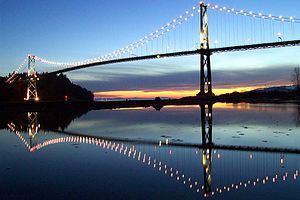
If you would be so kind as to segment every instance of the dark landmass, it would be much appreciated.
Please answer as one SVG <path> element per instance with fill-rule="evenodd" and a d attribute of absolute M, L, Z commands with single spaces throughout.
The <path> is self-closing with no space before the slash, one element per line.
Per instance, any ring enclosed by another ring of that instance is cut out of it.
<path fill-rule="evenodd" d="M 240 102 L 251 103 L 300 103 L 300 92 L 296 90 L 285 90 L 287 91 L 278 90 L 280 91 L 264 89 L 266 90 L 255 90 L 247 92 L 240 93 L 238 92 L 232 92 L 234 93 L 220 95 L 215 98 L 217 102 L 221 102 L 238 103 Z"/>
<path fill-rule="evenodd" d="M 85 107 L 79 106 L 60 105 L 58 106 L 53 106 L 48 109 L 43 109 L 47 111 L 42 112 L 38 112 L 33 109 L 28 108 L 27 111 L 25 111 L 19 108 L 14 109 L 14 111 L 9 111 L 1 110 L 0 115 L 0 129 L 8 129 L 8 124 L 12 123 L 16 125 L 16 129 L 19 131 L 26 131 L 30 127 L 29 123 L 29 119 L 28 115 L 33 115 L 40 126 L 39 129 L 44 131 L 55 130 L 62 130 L 66 129 L 71 122 L 75 119 L 80 117 L 90 111 L 90 110 Z"/>
<path fill-rule="evenodd" d="M 38 74 L 39 79 L 37 82 L 37 90 L 40 101 L 66 101 L 64 100 L 73 101 L 93 101 L 93 93 L 82 87 L 71 82 L 66 76 L 62 74 L 58 75 L 51 75 L 47 73 Z M 17 74 L 16 79 L 13 83 L 9 84 L 5 82 L 8 77 L 0 77 L 0 102 L 23 102 L 26 95 L 28 81 L 27 83 L 26 78 L 26 72 L 21 74 Z"/>

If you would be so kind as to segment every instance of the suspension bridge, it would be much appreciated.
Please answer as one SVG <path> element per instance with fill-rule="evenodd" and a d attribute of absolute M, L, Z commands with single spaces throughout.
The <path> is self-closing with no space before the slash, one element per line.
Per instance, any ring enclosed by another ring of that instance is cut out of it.
<path fill-rule="evenodd" d="M 240 51 L 297 46 L 300 44 L 299 31 L 300 18 L 292 16 L 283 16 L 243 10 L 201 2 L 199 4 L 186 11 L 181 15 L 147 35 L 124 47 L 114 51 L 98 57 L 82 61 L 64 62 L 59 62 L 42 58 L 36 55 L 28 55 L 24 61 L 12 74 L 7 80 L 7 83 L 13 83 L 18 77 L 18 73 L 23 71 L 27 67 L 27 79 L 28 83 L 26 100 L 39 100 L 37 92 L 37 85 L 38 77 L 36 71 L 36 63 L 41 62 L 45 67 L 52 66 L 60 67 L 47 72 L 51 74 L 63 73 L 95 66 L 101 66 L 110 64 L 155 59 L 162 59 L 172 57 L 195 55 L 200 55 L 200 90 L 198 95 L 203 96 L 212 96 L 212 69 L 211 56 L 215 53 L 220 53 Z"/>
<path fill-rule="evenodd" d="M 40 151 L 50 145 L 69 144 L 86 144 L 101 148 L 121 155 L 126 158 L 134 160 L 137 164 L 148 168 L 152 168 L 158 172 L 170 177 L 187 188 L 206 197 L 217 195 L 228 192 L 232 192 L 245 189 L 259 187 L 270 184 L 282 183 L 290 181 L 296 181 L 299 175 L 300 153 L 300 149 L 290 149 L 262 147 L 229 146 L 214 144 L 212 140 L 212 109 L 212 105 L 200 105 L 201 129 L 202 140 L 201 144 L 190 144 L 177 142 L 167 138 L 159 141 L 153 141 L 137 139 L 130 139 L 96 136 L 84 134 L 53 130 L 53 134 L 59 134 L 59 137 L 54 135 L 43 142 L 38 142 L 38 134 L 40 126 L 38 122 L 38 112 L 27 112 L 28 124 L 26 130 L 18 130 L 18 126 L 12 122 L 7 125 L 10 130 L 19 138 L 28 150 L 30 152 Z M 29 143 L 27 140 L 22 132 L 26 132 L 29 138 Z"/>

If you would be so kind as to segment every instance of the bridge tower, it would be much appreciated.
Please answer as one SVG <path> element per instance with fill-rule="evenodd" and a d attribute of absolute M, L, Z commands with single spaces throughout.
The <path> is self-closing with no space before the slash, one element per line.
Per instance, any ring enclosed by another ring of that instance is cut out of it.
<path fill-rule="evenodd" d="M 204 196 L 206 197 L 211 192 L 212 176 L 212 144 L 213 146 L 212 139 L 212 104 L 208 104 L 210 105 L 201 105 L 201 117 L 202 137 L 202 143 L 203 147 L 202 154 L 203 167 L 204 187 Z"/>
<path fill-rule="evenodd" d="M 26 100 L 33 100 L 38 101 L 39 99 L 37 92 L 37 81 L 40 79 L 37 76 L 35 69 L 35 56 L 29 55 L 28 56 L 28 70 L 27 77 L 28 81 L 27 90 L 27 94 L 26 98 L 23 99 Z"/>
<path fill-rule="evenodd" d="M 208 20 L 208 16 L 207 5 L 205 5 L 203 1 L 200 4 L 200 92 L 196 95 L 199 96 L 211 96 L 212 94 L 212 84 L 211 71 L 211 67 L 210 56 L 211 54 L 209 46 L 209 35 Z"/>

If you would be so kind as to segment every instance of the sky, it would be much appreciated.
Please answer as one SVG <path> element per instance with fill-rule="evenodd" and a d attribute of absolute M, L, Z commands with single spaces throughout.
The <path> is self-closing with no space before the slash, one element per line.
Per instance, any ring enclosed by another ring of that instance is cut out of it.
<path fill-rule="evenodd" d="M 192 0 L 129 0 L 125 1 L 115 0 L 71 0 L 47 0 L 43 1 L 37 0 L 0 0 L 0 76 L 5 76 L 18 68 L 28 53 L 54 61 L 70 61 L 94 58 L 121 48 L 154 31 L 190 9 L 200 1 Z M 178 97 L 194 95 L 198 92 L 199 84 L 199 56 L 188 56 L 159 60 L 143 61 L 120 64 L 116 64 L 90 68 L 67 73 L 68 77 L 74 82 L 94 92 L 97 97 L 151 98 L 156 96 L 167 97 Z M 288 85 L 292 69 L 300 66 L 299 53 L 300 47 L 283 48 L 219 54 L 215 54 L 211 56 L 213 79 L 213 92 L 217 94 L 235 91 L 243 91 L 251 89 L 276 85 Z M 253 0 L 249 1 L 231 0 L 213 0 L 204 2 L 240 9 L 277 15 L 300 17 L 299 8 L 300 2 L 296 0 L 287 0 L 281 3 L 277 0 Z M 52 71 L 42 64 L 37 64 L 37 71 Z"/>

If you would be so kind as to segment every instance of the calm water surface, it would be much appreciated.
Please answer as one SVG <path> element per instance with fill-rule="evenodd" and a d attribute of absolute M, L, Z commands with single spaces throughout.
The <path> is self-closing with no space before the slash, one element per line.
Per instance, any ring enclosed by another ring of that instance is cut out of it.
<path fill-rule="evenodd" d="M 157 111 L 153 108 L 142 108 L 92 111 L 85 113 L 81 111 L 65 111 L 46 113 L 0 113 L 0 199 L 279 199 L 298 199 L 300 184 L 298 174 L 300 167 L 300 106 L 289 104 L 278 105 L 268 104 L 215 104 L 211 106 L 169 106 Z"/>

